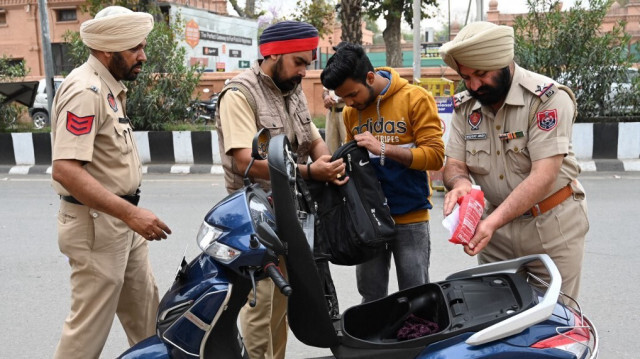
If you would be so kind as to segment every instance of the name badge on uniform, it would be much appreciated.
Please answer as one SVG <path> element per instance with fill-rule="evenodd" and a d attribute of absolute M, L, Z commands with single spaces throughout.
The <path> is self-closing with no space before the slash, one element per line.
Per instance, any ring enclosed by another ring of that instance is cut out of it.
<path fill-rule="evenodd" d="M 474 131 L 478 130 L 483 118 L 482 114 L 480 110 L 474 110 L 468 117 L 468 122 L 471 127 L 471 130 Z"/>
<path fill-rule="evenodd" d="M 483 140 L 487 138 L 487 134 L 485 133 L 472 133 L 474 134 L 469 134 L 465 135 L 465 140 Z"/>

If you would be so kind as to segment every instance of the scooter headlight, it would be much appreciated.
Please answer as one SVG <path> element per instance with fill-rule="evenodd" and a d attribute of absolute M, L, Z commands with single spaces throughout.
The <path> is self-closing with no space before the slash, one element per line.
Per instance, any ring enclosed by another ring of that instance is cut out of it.
<path fill-rule="evenodd" d="M 197 234 L 197 241 L 200 248 L 206 253 L 220 262 L 227 264 L 231 262 L 241 254 L 241 251 L 218 242 L 218 238 L 223 234 L 223 231 L 204 222 L 203 222 Z"/>

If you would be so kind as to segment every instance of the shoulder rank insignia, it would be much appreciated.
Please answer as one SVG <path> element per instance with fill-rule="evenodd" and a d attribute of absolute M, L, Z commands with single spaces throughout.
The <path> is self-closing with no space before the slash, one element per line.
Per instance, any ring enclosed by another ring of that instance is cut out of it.
<path fill-rule="evenodd" d="M 110 92 L 107 96 L 107 100 L 109 105 L 112 109 L 115 112 L 119 111 L 118 110 L 117 104 L 113 94 Z"/>
<path fill-rule="evenodd" d="M 537 85 L 537 88 L 535 92 L 538 97 L 544 102 L 556 93 L 556 89 L 554 84 L 552 83 L 548 83 L 550 84 L 545 84 Z"/>
<path fill-rule="evenodd" d="M 480 110 L 474 110 L 468 117 L 468 122 L 471 127 L 471 130 L 474 131 L 479 130 L 479 128 L 483 118 L 482 113 Z"/>
<path fill-rule="evenodd" d="M 469 95 L 468 91 L 465 91 L 458 94 L 454 95 L 454 108 L 456 108 L 458 107 L 465 102 L 471 99 L 472 97 Z"/>
<path fill-rule="evenodd" d="M 543 102 L 545 102 L 555 94 L 559 91 L 556 83 L 551 79 L 541 75 L 531 76 L 526 76 L 520 80 L 520 86 L 539 98 Z"/>
<path fill-rule="evenodd" d="M 83 135 L 87 134 L 91 132 L 92 126 L 95 116 L 95 115 L 86 116 L 82 117 L 76 115 L 71 112 L 67 112 L 67 120 L 66 127 L 69 132 L 77 136 Z"/>

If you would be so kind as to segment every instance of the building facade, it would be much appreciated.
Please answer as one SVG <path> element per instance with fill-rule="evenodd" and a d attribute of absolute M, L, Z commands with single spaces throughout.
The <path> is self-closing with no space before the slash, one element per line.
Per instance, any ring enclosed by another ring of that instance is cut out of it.
<path fill-rule="evenodd" d="M 37 0 L 0 0 L 0 55 L 13 61 L 25 61 L 26 67 L 30 70 L 27 79 L 39 79 L 45 76 L 42 45 L 42 23 L 39 12 Z M 67 57 L 67 46 L 63 35 L 68 31 L 79 31 L 80 24 L 86 20 L 91 19 L 91 15 L 83 10 L 86 1 L 69 0 L 47 0 L 47 14 L 49 26 L 49 37 L 52 47 L 55 75 L 63 75 L 71 71 L 70 64 Z M 171 3 L 227 15 L 227 0 L 179 0 Z"/>

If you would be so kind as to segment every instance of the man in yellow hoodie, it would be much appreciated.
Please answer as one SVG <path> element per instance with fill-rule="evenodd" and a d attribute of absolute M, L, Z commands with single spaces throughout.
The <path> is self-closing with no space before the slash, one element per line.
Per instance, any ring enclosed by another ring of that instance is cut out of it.
<path fill-rule="evenodd" d="M 358 289 L 365 303 L 387 295 L 391 254 L 393 254 L 398 278 L 399 290 L 427 283 L 430 252 L 429 210 L 432 206 L 430 199 L 431 194 L 427 170 L 438 170 L 443 166 L 444 148 L 441 125 L 434 98 L 424 88 L 412 85 L 400 77 L 394 69 L 383 67 L 374 69 L 363 48 L 356 44 L 342 43 L 335 48 L 336 52 L 329 60 L 321 75 L 322 84 L 342 98 L 347 106 L 342 112 L 347 134 L 347 141 L 356 140 L 358 145 L 368 150 L 396 224 L 397 236 L 384 253 L 370 261 L 357 266 L 356 270 Z"/>

